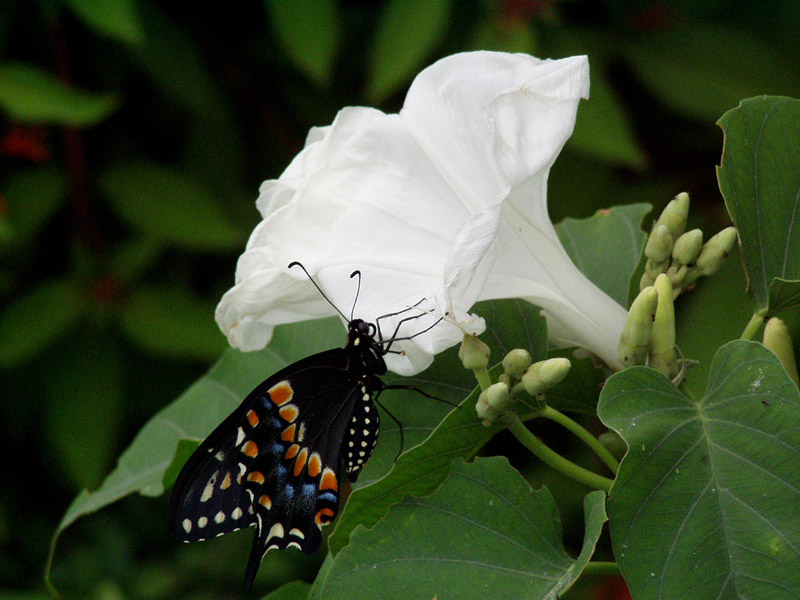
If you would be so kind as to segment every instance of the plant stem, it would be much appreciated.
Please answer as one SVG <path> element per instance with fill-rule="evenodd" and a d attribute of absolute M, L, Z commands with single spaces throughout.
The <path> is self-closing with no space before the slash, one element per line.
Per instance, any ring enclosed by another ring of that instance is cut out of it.
<path fill-rule="evenodd" d="M 540 416 L 547 418 L 561 425 L 570 431 L 583 441 L 605 463 L 615 475 L 619 468 L 619 463 L 616 459 L 600 441 L 582 426 L 571 418 L 550 406 L 547 406 L 541 411 Z"/>
<path fill-rule="evenodd" d="M 621 575 L 617 562 L 612 562 L 592 561 L 587 564 L 581 574 L 592 575 Z"/>
<path fill-rule="evenodd" d="M 550 467 L 567 476 L 594 489 L 609 491 L 613 484 L 613 480 L 592 472 L 579 466 L 565 458 L 548 447 L 527 429 L 516 414 L 510 412 L 511 418 L 508 427 L 512 434 L 537 457 Z"/>
<path fill-rule="evenodd" d="M 758 313 L 754 313 L 744 330 L 740 338 L 744 340 L 752 340 L 764 320 L 764 316 Z"/>
<path fill-rule="evenodd" d="M 487 368 L 477 369 L 473 371 L 480 387 L 482 392 L 489 388 L 492 384 Z"/>

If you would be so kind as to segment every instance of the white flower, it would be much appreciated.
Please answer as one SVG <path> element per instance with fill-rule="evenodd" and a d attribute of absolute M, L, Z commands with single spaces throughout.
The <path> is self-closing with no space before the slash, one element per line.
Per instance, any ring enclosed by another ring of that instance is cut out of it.
<path fill-rule="evenodd" d="M 418 74 L 398 115 L 362 107 L 342 109 L 331 126 L 311 129 L 305 147 L 278 179 L 263 182 L 257 204 L 264 220 L 256 227 L 238 264 L 235 286 L 223 296 L 215 317 L 234 347 L 250 351 L 265 347 L 276 324 L 337 314 L 299 269 L 287 269 L 289 262 L 302 261 L 339 310 L 348 315 L 356 292 L 349 273 L 360 268 L 364 280 L 354 314 L 368 321 L 426 300 L 422 305 L 474 332 L 482 331 L 483 321 L 467 312 L 477 300 L 518 297 L 543 307 L 555 342 L 586 347 L 610 364 L 620 366 L 615 355 L 627 312 L 580 273 L 561 246 L 547 212 L 546 186 L 549 170 L 573 128 L 579 98 L 589 96 L 587 57 L 545 61 L 521 54 L 474 52 L 449 56 Z M 447 321 L 401 345 L 407 353 L 387 355 L 388 368 L 402 374 L 414 374 L 429 364 L 434 354 L 460 341 L 463 332 Z M 427 314 L 403 325 L 401 336 L 424 330 L 435 318 Z M 390 335 L 397 318 L 420 313 L 410 311 L 382 322 L 384 335 Z"/>

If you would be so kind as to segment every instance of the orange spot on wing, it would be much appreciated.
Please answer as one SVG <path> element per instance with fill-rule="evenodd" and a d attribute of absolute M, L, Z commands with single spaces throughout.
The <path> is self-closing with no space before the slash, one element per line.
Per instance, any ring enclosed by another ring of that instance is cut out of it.
<path fill-rule="evenodd" d="M 282 418 L 288 422 L 293 422 L 297 418 L 299 411 L 295 405 L 290 404 L 279 409 L 279 413 Z"/>
<path fill-rule="evenodd" d="M 284 381 L 277 384 L 271 388 L 268 392 L 273 403 L 278 406 L 281 406 L 288 402 L 293 397 L 293 391 L 288 382 Z"/>
<path fill-rule="evenodd" d="M 251 440 L 251 441 L 246 442 L 242 448 L 242 452 L 248 457 L 255 458 L 258 454 L 259 449 L 256 443 Z"/>
<path fill-rule="evenodd" d="M 300 450 L 300 446 L 296 444 L 291 445 L 285 454 L 285 458 L 287 459 L 291 459 L 295 457 L 299 451 Z"/>
<path fill-rule="evenodd" d="M 247 475 L 247 481 L 256 482 L 254 483 L 260 484 L 264 483 L 265 479 L 262 473 L 258 471 L 254 471 Z"/>
<path fill-rule="evenodd" d="M 315 520 L 316 524 L 320 527 L 331 522 L 335 516 L 335 514 L 333 510 L 329 508 L 324 508 L 316 513 Z"/>
<path fill-rule="evenodd" d="M 288 442 L 293 442 L 295 438 L 296 425 L 292 424 L 283 431 L 281 435 L 281 440 Z"/>
<path fill-rule="evenodd" d="M 230 472 L 227 472 L 220 486 L 221 489 L 226 489 L 230 486 L 232 482 L 231 480 L 231 476 Z"/>
<path fill-rule="evenodd" d="M 321 461 L 320 457 L 318 453 L 314 452 L 311 456 L 308 462 L 308 472 L 311 477 L 316 477 L 320 474 L 321 470 Z"/>
<path fill-rule="evenodd" d="M 299 477 L 306 463 L 308 452 L 307 448 L 303 448 L 300 452 L 295 461 L 294 468 L 294 473 L 295 477 Z"/>
<path fill-rule="evenodd" d="M 258 503 L 267 508 L 267 509 L 271 509 L 271 499 L 268 495 L 264 494 L 258 498 Z"/>
<path fill-rule="evenodd" d="M 320 491 L 331 490 L 338 491 L 338 481 L 336 476 L 334 472 L 329 468 L 325 468 L 323 472 L 319 487 Z"/>
<path fill-rule="evenodd" d="M 254 410 L 250 410 L 247 414 L 247 418 L 252 428 L 257 426 L 259 422 L 259 418 L 257 414 Z"/>

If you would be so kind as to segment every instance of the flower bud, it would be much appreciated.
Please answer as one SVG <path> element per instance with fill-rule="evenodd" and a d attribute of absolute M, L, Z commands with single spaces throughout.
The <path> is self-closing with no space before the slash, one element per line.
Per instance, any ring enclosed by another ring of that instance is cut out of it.
<path fill-rule="evenodd" d="M 699 229 L 695 229 L 681 235 L 675 242 L 672 252 L 673 261 L 681 265 L 688 265 L 694 263 L 700 254 L 703 243 L 703 232 Z"/>
<path fill-rule="evenodd" d="M 711 238 L 704 244 L 696 261 L 696 267 L 700 270 L 702 274 L 707 276 L 712 274 L 718 270 L 722 263 L 734 247 L 737 239 L 737 230 L 733 227 L 729 227 L 724 229 Z"/>
<path fill-rule="evenodd" d="M 672 252 L 674 240 L 670 231 L 664 224 L 659 224 L 654 227 L 649 236 L 644 251 L 645 256 L 655 263 L 660 263 L 669 258 Z"/>
<path fill-rule="evenodd" d="M 459 351 L 458 356 L 465 368 L 473 371 L 487 368 L 491 349 L 484 343 L 474 334 L 465 334 L 462 341 Z"/>
<path fill-rule="evenodd" d="M 800 386 L 792 339 L 784 322 L 780 319 L 773 317 L 766 323 L 763 336 L 763 344 L 777 356 L 789 376 L 794 382 L 796 386 Z"/>
<path fill-rule="evenodd" d="M 563 380 L 571 368 L 571 364 L 569 360 L 565 358 L 553 358 L 535 363 L 529 367 L 523 375 L 521 380 L 526 392 L 532 396 L 535 396 L 544 392 Z"/>
<path fill-rule="evenodd" d="M 514 349 L 505 356 L 502 362 L 505 374 L 514 380 L 519 380 L 525 371 L 532 363 L 532 359 L 529 352 L 523 349 Z"/>
<path fill-rule="evenodd" d="M 653 323 L 658 302 L 658 293 L 654 287 L 650 286 L 642 290 L 633 302 L 628 314 L 621 338 L 618 354 L 620 360 L 624 366 L 643 365 L 650 349 Z"/>
<path fill-rule="evenodd" d="M 506 409 L 508 405 L 510 397 L 509 388 L 506 384 L 498 382 L 498 383 L 493 384 L 486 390 L 487 394 L 487 401 L 490 406 L 498 411 L 502 411 Z"/>
<path fill-rule="evenodd" d="M 668 228 L 672 235 L 673 239 L 677 239 L 684 231 L 688 217 L 689 206 L 690 202 L 688 193 L 682 192 L 669 202 L 662 212 L 657 221 L 655 227 L 663 224 Z"/>
<path fill-rule="evenodd" d="M 653 324 L 650 359 L 650 365 L 671 378 L 677 373 L 677 363 L 675 353 L 675 321 L 672 284 L 668 276 L 662 273 L 655 281 L 655 288 L 658 294 L 658 302 Z"/>

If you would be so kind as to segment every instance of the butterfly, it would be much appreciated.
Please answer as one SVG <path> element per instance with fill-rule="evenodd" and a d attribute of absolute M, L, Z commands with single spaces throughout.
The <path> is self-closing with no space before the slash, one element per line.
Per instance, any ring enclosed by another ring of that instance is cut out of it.
<path fill-rule="evenodd" d="M 396 337 L 402 323 L 416 316 L 401 318 L 392 336 L 384 340 L 379 326 L 349 315 L 347 345 L 309 356 L 285 367 L 257 386 L 244 400 L 199 446 L 180 471 L 171 496 L 169 523 L 172 531 L 183 542 L 201 541 L 248 527 L 257 528 L 245 575 L 245 588 L 250 590 L 263 557 L 269 550 L 293 547 L 311 555 L 321 546 L 321 529 L 335 518 L 338 508 L 344 472 L 353 483 L 369 459 L 377 441 L 380 421 L 375 402 L 385 389 L 409 387 L 387 385 L 379 378 L 388 371 L 384 358 L 395 341 L 409 339 L 429 330 L 432 326 L 409 337 Z M 305 271 L 324 298 L 328 298 Z"/>

